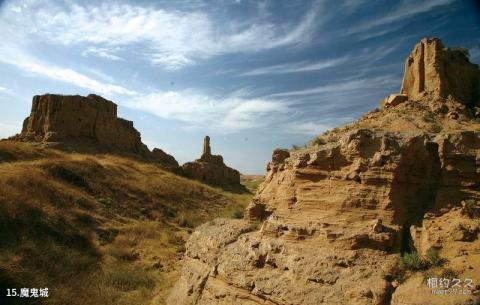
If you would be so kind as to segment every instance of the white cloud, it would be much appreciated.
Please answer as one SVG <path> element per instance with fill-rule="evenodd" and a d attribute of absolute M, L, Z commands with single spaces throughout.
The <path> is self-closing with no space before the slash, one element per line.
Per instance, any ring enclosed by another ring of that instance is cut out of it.
<path fill-rule="evenodd" d="M 337 93 L 341 94 L 361 90 L 359 91 L 364 91 L 375 88 L 381 88 L 398 85 L 399 81 L 397 78 L 391 75 L 385 75 L 387 76 L 382 76 L 367 78 L 362 78 L 349 80 L 316 87 L 307 89 L 300 90 L 296 90 L 271 94 L 270 97 L 287 97 L 296 96 L 311 95 L 331 93 Z"/>
<path fill-rule="evenodd" d="M 16 45 L 6 42 L 0 46 L 0 62 L 12 65 L 28 73 L 32 73 L 38 75 L 59 81 L 67 83 L 83 88 L 88 89 L 94 92 L 107 95 L 116 94 L 123 94 L 130 95 L 135 94 L 135 92 L 123 87 L 109 83 L 101 82 L 69 68 L 66 68 L 46 63 L 25 52 L 24 49 Z"/>
<path fill-rule="evenodd" d="M 242 130 L 267 126 L 271 124 L 280 122 L 285 119 L 290 110 L 284 103 L 274 100 L 260 99 L 248 99 L 235 96 L 229 96 L 223 99 L 211 97 L 202 93 L 189 90 L 177 92 L 173 91 L 160 92 L 154 92 L 144 96 L 136 96 L 135 98 L 122 102 L 123 106 L 146 111 L 162 118 L 179 120 L 185 122 L 190 126 L 207 128 L 227 133 Z"/>
<path fill-rule="evenodd" d="M 296 24 L 271 24 L 262 17 L 252 22 L 229 20 L 227 25 L 224 20 L 216 20 L 205 12 L 167 10 L 141 6 L 108 2 L 96 3 L 89 5 L 81 5 L 68 3 L 62 6 L 50 3 L 42 5 L 26 5 L 27 14 L 10 16 L 14 22 L 26 24 L 22 29 L 31 29 L 28 34 L 55 44 L 83 47 L 88 46 L 83 51 L 84 55 L 93 55 L 114 60 L 121 59 L 115 52 L 116 48 L 135 45 L 140 47 L 145 56 L 149 58 L 153 64 L 158 64 L 170 70 L 175 70 L 194 63 L 199 60 L 230 53 L 251 52 L 304 43 L 309 40 L 318 20 L 317 15 L 318 9 L 316 3 L 312 4 L 312 9 Z"/>
<path fill-rule="evenodd" d="M 301 122 L 297 123 L 291 123 L 287 125 L 286 132 L 288 133 L 295 134 L 316 135 L 317 135 L 331 128 L 333 126 L 332 125 L 315 122 Z"/>
<path fill-rule="evenodd" d="M 475 63 L 479 63 L 480 61 L 480 46 L 475 46 L 469 49 L 470 56 L 470 61 Z"/>
<path fill-rule="evenodd" d="M 0 121 L 0 139 L 5 138 L 12 136 L 21 131 L 21 125 L 12 124 L 8 123 L 1 123 Z"/>
<path fill-rule="evenodd" d="M 120 61 L 124 60 L 124 59 L 112 53 L 116 52 L 110 48 L 102 48 L 90 47 L 81 53 L 84 57 L 85 56 L 93 55 L 98 57 L 107 59 L 115 61 Z"/>
<path fill-rule="evenodd" d="M 295 73 L 302 72 L 317 71 L 328 68 L 340 65 L 348 60 L 348 55 L 343 57 L 314 62 L 305 62 L 305 61 L 294 63 L 283 64 L 264 67 L 245 72 L 240 75 L 244 76 L 250 76 L 272 74 L 278 74 Z"/>
<path fill-rule="evenodd" d="M 0 86 L 0 91 L 7 91 L 7 88 L 3 87 Z"/>

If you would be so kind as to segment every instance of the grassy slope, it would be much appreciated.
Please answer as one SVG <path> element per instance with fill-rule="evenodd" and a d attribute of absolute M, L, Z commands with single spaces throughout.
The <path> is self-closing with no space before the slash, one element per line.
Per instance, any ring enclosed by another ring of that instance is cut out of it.
<path fill-rule="evenodd" d="M 158 165 L 110 155 L 99 155 L 67 154 L 53 150 L 37 148 L 32 145 L 5 141 L 0 144 L 0 288 L 49 287 L 51 297 L 42 301 L 47 304 L 162 304 L 165 296 L 179 275 L 184 242 L 194 226 L 218 216 L 238 216 L 251 198 L 252 194 L 232 194 L 173 174 L 163 169 Z M 11 303 L 24 300 L 9 298 L 7 303 Z M 29 304 L 34 304 L 34 299 L 29 299 Z"/>

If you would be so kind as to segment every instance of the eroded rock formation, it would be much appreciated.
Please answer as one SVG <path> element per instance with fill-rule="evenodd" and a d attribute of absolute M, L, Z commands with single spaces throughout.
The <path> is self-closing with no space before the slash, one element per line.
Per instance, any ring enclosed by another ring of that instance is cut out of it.
<path fill-rule="evenodd" d="M 204 139 L 203 153 L 200 158 L 192 162 L 185 163 L 182 167 L 185 175 L 194 179 L 215 185 L 223 186 L 227 186 L 239 188 L 240 186 L 240 173 L 236 170 L 225 165 L 221 155 L 211 155 L 210 139 L 208 135 Z"/>
<path fill-rule="evenodd" d="M 442 43 L 438 38 L 429 39 L 425 38 L 421 42 L 417 44 L 405 63 L 405 72 L 402 84 L 401 93 L 405 94 L 412 100 L 417 100 L 422 98 L 427 95 L 431 98 L 439 97 L 444 98 L 451 96 L 455 99 L 471 106 L 480 106 L 480 71 L 477 65 L 470 63 L 465 49 L 456 48 L 458 49 L 445 48 Z"/>
<path fill-rule="evenodd" d="M 117 108 L 116 104 L 97 95 L 91 94 L 86 97 L 77 95 L 73 96 L 48 94 L 33 97 L 31 113 L 24 121 L 21 133 L 11 139 L 41 143 L 45 145 L 82 151 L 103 152 L 112 152 L 124 154 L 132 154 L 157 161 L 169 167 L 178 167 L 178 163 L 173 157 L 158 149 L 150 152 L 146 145 L 142 143 L 140 133 L 133 127 L 133 122 L 117 117 Z"/>
<path fill-rule="evenodd" d="M 415 102 L 418 86 L 415 82 L 421 78 L 421 69 L 417 71 L 407 68 L 402 92 L 409 96 L 397 106 L 370 113 L 365 116 L 390 116 L 388 123 L 377 128 L 360 128 L 365 121 L 329 134 L 305 148 L 296 150 L 275 150 L 268 165 L 266 179 L 245 212 L 245 220 L 217 220 L 199 227 L 187 243 L 182 276 L 171 293 L 168 304 L 185 305 L 220 305 L 235 304 L 258 305 L 378 304 L 405 305 L 466 304 L 474 299 L 471 295 L 433 296 L 420 273 L 413 273 L 405 278 L 398 276 L 396 264 L 400 253 L 417 251 L 424 256 L 429 249 L 436 249 L 461 278 L 475 278 L 480 266 L 479 240 L 480 222 L 464 213 L 466 202 L 480 202 L 480 132 L 474 123 L 464 122 L 460 130 L 428 132 L 419 128 L 397 127 L 394 120 L 399 117 L 395 108 L 414 103 L 420 105 L 422 110 L 408 115 L 421 116 L 428 112 L 430 121 L 440 119 L 443 112 L 435 113 L 430 110 L 431 93 L 449 95 L 446 90 L 455 90 L 454 95 L 465 102 L 472 101 L 466 90 L 457 90 L 458 83 L 442 72 L 428 68 L 422 86 L 430 92 Z M 441 45 L 438 40 L 421 40 L 428 54 L 431 46 L 436 53 Z M 454 67 L 465 63 L 454 59 L 449 71 L 467 71 Z M 419 47 L 411 55 L 416 58 Z M 439 75 L 430 77 L 432 71 Z M 442 97 L 442 103 L 450 100 Z"/>

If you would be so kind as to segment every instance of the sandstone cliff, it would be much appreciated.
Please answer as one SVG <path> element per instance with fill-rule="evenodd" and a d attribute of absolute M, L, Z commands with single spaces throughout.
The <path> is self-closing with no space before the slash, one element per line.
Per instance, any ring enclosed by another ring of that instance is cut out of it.
<path fill-rule="evenodd" d="M 47 146 L 53 146 L 70 150 L 93 152 L 111 152 L 123 154 L 130 154 L 157 161 L 169 167 L 178 167 L 178 163 L 173 157 L 158 149 L 150 152 L 146 145 L 142 143 L 140 133 L 133 127 L 133 122 L 117 117 L 117 108 L 116 104 L 97 95 L 91 94 L 86 97 L 76 95 L 74 96 L 48 94 L 33 97 L 31 113 L 24 121 L 21 133 L 11 138 L 15 140 L 41 143 Z"/>
<path fill-rule="evenodd" d="M 240 181 L 240 173 L 236 170 L 225 165 L 223 161 L 223 157 L 220 155 L 211 155 L 210 139 L 208 135 L 204 139 L 203 153 L 200 158 L 192 162 L 185 163 L 182 167 L 185 175 L 194 179 L 215 185 L 223 186 L 229 188 L 240 189 L 241 186 Z"/>
<path fill-rule="evenodd" d="M 480 128 L 476 119 L 478 67 L 469 63 L 465 56 L 443 47 L 438 39 L 424 39 L 414 50 L 407 61 L 402 89 L 403 97 L 379 110 L 368 113 L 358 121 L 317 138 L 305 150 L 275 150 L 267 169 L 266 179 L 247 209 L 244 220 L 217 220 L 199 227 L 187 243 L 183 273 L 170 295 L 169 304 L 252 304 L 286 305 L 347 304 L 387 304 L 396 305 L 473 304 L 475 295 L 433 296 L 424 279 L 426 273 L 400 270 L 397 263 L 400 254 L 418 251 L 423 256 L 431 249 L 439 252 L 444 264 L 429 270 L 443 275 L 449 269 L 454 277 L 475 279 L 477 285 L 480 266 L 480 223 L 467 209 L 479 209 L 480 195 Z M 441 124 L 442 129 L 430 130 L 437 124 Z"/>

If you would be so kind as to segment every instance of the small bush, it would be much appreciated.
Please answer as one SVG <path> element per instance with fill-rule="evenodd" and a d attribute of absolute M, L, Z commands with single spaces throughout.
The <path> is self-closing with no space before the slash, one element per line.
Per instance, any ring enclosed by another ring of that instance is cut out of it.
<path fill-rule="evenodd" d="M 431 248 L 427 251 L 426 256 L 426 257 L 431 265 L 434 266 L 439 266 L 442 264 L 442 260 L 439 255 L 439 250 L 434 248 Z"/>
<path fill-rule="evenodd" d="M 262 222 L 258 220 L 256 220 L 250 223 L 250 229 L 253 231 L 257 231 L 261 228 Z"/>
<path fill-rule="evenodd" d="M 172 234 L 169 234 L 168 237 L 168 242 L 176 246 L 182 246 L 186 243 L 185 242 L 182 237 L 181 237 L 177 235 L 172 232 Z"/>
<path fill-rule="evenodd" d="M 426 267 L 426 263 L 425 261 L 418 252 L 413 252 L 411 253 L 406 253 L 402 256 L 399 257 L 398 264 L 401 268 L 409 270 L 420 270 L 425 268 Z"/>
<path fill-rule="evenodd" d="M 89 210 L 93 210 L 94 208 L 95 207 L 84 198 L 80 197 L 78 197 L 74 199 L 74 206 L 82 209 Z"/>
<path fill-rule="evenodd" d="M 435 117 L 433 113 L 432 112 L 429 112 L 425 113 L 422 117 L 422 119 L 426 122 L 433 123 L 435 121 Z"/>
<path fill-rule="evenodd" d="M 112 203 L 112 199 L 107 197 L 108 198 L 98 198 L 97 201 L 102 204 L 107 206 L 111 204 Z"/>
<path fill-rule="evenodd" d="M 430 129 L 430 131 L 434 133 L 438 133 L 442 131 L 443 129 L 444 128 L 440 125 L 436 123 L 435 123 L 431 125 L 429 129 Z"/>
<path fill-rule="evenodd" d="M 142 287 L 150 289 L 155 286 L 154 281 L 141 271 L 127 270 L 116 270 L 107 275 L 107 283 L 116 288 L 123 291 L 128 291 L 135 290 Z"/>
<path fill-rule="evenodd" d="M 184 215 L 181 215 L 177 220 L 178 225 L 182 226 L 180 227 L 193 228 L 194 226 L 195 225 L 191 223 L 189 219 L 189 218 Z"/>
<path fill-rule="evenodd" d="M 474 199 L 468 199 L 470 200 L 466 200 L 463 206 L 463 210 L 466 215 L 471 218 L 475 218 L 480 217 L 480 201 L 472 200 Z"/>
<path fill-rule="evenodd" d="M 242 219 L 244 216 L 244 211 L 242 210 L 235 210 L 232 214 L 232 218 L 238 219 Z"/>
<path fill-rule="evenodd" d="M 58 179 L 62 180 L 70 184 L 80 187 L 87 188 L 88 184 L 85 178 L 79 174 L 71 170 L 61 166 L 54 166 L 49 169 L 50 174 L 54 177 Z"/>
<path fill-rule="evenodd" d="M 313 144 L 319 145 L 323 145 L 326 144 L 325 138 L 324 140 L 322 137 L 317 137 L 317 138 L 313 140 Z"/>

